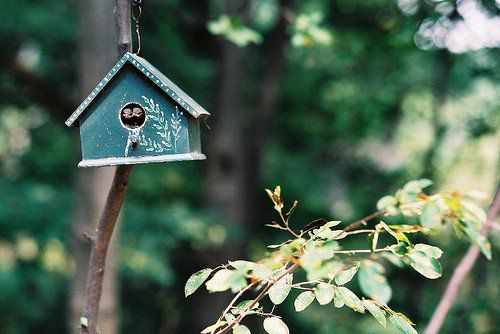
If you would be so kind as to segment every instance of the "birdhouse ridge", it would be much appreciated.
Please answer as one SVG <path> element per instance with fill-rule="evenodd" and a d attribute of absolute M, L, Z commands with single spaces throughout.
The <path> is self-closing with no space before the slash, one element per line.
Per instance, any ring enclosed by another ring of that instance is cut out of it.
<path fill-rule="evenodd" d="M 121 71 L 125 64 L 130 63 L 140 71 L 153 83 L 161 89 L 190 114 L 195 118 L 206 117 L 210 115 L 208 112 L 169 79 L 145 59 L 137 55 L 127 52 L 115 65 L 91 92 L 74 112 L 70 116 L 65 123 L 68 126 L 73 126 L 75 121 L 83 114 L 91 103 L 104 89 L 113 78 Z"/>

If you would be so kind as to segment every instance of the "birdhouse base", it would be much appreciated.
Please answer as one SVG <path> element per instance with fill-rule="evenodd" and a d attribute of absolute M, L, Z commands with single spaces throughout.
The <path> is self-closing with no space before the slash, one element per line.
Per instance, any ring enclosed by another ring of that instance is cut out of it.
<path fill-rule="evenodd" d="M 162 155 L 155 156 L 139 157 L 123 157 L 111 158 L 84 160 L 79 163 L 77 167 L 89 167 L 112 166 L 122 165 L 137 164 L 146 163 L 169 162 L 177 161 L 198 160 L 205 160 L 206 156 L 201 153 L 188 153 L 184 154 Z"/>

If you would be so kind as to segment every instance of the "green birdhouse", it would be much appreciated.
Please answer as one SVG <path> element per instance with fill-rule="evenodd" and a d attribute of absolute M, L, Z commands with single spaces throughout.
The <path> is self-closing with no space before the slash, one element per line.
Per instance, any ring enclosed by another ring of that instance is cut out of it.
<path fill-rule="evenodd" d="M 81 167 L 104 166 L 189 160 L 201 160 L 207 158 L 201 153 L 200 134 L 200 121 L 210 114 L 146 60 L 134 54 L 126 53 L 92 91 L 66 122 L 67 126 L 79 125 L 82 154 L 82 161 L 77 165 Z"/>

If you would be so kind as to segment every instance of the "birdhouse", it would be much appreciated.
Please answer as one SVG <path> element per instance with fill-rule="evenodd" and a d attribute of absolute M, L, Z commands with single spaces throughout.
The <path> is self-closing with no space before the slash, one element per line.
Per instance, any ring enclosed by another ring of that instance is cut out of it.
<path fill-rule="evenodd" d="M 136 55 L 127 52 L 92 91 L 66 122 L 67 126 L 79 125 L 82 154 L 82 161 L 77 165 L 81 167 L 104 166 L 174 161 L 187 160 L 201 160 L 207 158 L 201 153 L 200 136 L 200 121 L 209 115 L 209 113 L 147 61 Z"/>

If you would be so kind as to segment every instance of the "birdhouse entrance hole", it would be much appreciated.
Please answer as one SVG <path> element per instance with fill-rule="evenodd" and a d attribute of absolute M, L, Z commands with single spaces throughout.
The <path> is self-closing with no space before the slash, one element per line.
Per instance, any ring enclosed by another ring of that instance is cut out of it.
<path fill-rule="evenodd" d="M 146 117 L 145 110 L 140 104 L 136 103 L 127 103 L 120 111 L 120 115 L 119 115 L 121 123 L 125 128 L 130 129 L 136 129 L 141 127 L 145 123 Z"/>

